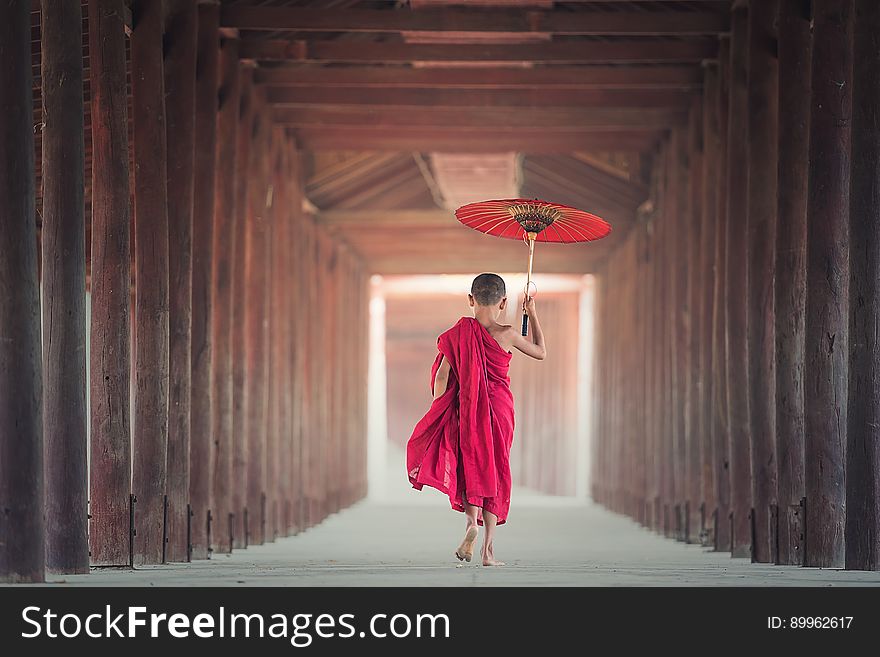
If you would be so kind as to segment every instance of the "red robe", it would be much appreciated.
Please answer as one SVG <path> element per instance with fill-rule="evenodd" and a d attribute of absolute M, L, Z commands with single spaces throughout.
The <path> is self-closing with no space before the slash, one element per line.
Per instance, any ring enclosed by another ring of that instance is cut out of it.
<path fill-rule="evenodd" d="M 470 504 L 497 515 L 499 525 L 506 521 L 510 504 L 511 480 L 509 457 L 514 428 L 514 407 L 508 374 L 511 352 L 504 351 L 488 330 L 472 317 L 462 317 L 454 326 L 438 337 L 439 351 L 432 366 L 430 385 L 432 389 L 435 376 L 444 355 L 451 366 L 446 392 L 433 402 L 428 412 L 416 425 L 407 445 L 407 469 L 411 485 L 419 491 L 426 484 L 448 495 L 453 509 L 464 512 L 463 495 Z"/>

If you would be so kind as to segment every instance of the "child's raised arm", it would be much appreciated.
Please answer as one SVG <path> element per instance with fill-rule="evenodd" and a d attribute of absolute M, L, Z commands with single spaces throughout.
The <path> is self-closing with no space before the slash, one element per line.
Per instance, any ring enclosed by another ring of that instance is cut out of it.
<path fill-rule="evenodd" d="M 517 329 L 512 327 L 514 335 L 513 346 L 526 355 L 538 360 L 543 360 L 546 356 L 546 351 L 543 333 L 537 315 L 534 297 L 528 297 L 524 304 L 524 310 L 529 318 L 531 340 L 527 337 L 521 335 Z"/>

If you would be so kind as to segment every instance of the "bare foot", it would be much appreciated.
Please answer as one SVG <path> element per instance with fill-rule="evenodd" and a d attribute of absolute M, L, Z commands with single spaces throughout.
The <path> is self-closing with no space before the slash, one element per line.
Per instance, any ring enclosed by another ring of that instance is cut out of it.
<path fill-rule="evenodd" d="M 483 566 L 502 566 L 506 565 L 505 562 L 494 559 L 493 545 L 488 546 L 484 546 L 482 554 Z"/>
<path fill-rule="evenodd" d="M 467 530 L 464 539 L 455 552 L 455 556 L 460 560 L 471 562 L 473 556 L 474 546 L 478 533 L 478 526 L 470 526 Z"/>

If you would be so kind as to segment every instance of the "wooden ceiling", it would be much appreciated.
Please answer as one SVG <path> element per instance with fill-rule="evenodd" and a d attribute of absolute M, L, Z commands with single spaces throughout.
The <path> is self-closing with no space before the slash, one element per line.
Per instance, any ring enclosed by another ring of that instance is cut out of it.
<path fill-rule="evenodd" d="M 240 37 L 240 56 L 255 68 L 254 81 L 265 95 L 274 119 L 295 135 L 305 161 L 306 193 L 319 221 L 359 252 L 377 273 L 466 273 L 491 269 L 513 271 L 523 268 L 523 245 L 487 237 L 458 226 L 432 183 L 432 154 L 516 153 L 521 163 L 520 194 L 572 204 L 608 217 L 615 229 L 610 238 L 592 245 L 541 247 L 536 262 L 537 271 L 583 273 L 592 271 L 623 237 L 647 195 L 645 172 L 656 147 L 672 127 L 683 125 L 702 84 L 702 62 L 717 56 L 719 36 L 728 30 L 730 0 L 666 0 L 554 2 L 547 0 L 220 0 L 223 32 Z M 39 11 L 35 1 L 34 21 L 35 131 L 39 159 Z M 87 77 L 88 47 L 84 8 L 83 39 Z M 86 146 L 89 151 L 88 86 L 86 82 Z"/>

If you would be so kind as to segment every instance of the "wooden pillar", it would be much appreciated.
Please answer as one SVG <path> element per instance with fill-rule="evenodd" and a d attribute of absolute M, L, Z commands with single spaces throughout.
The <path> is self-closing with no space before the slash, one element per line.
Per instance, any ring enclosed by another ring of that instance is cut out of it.
<path fill-rule="evenodd" d="M 134 556 L 136 564 L 153 564 L 162 562 L 164 529 L 169 388 L 169 243 L 168 226 L 164 89 L 162 52 L 164 16 L 162 3 L 139 0 L 132 5 L 131 68 L 133 105 L 135 272 L 135 344 L 136 362 L 135 419 L 133 443 L 133 493 L 136 498 Z"/>
<path fill-rule="evenodd" d="M 231 489 L 233 485 L 232 386 L 232 345 L 233 261 L 235 248 L 235 198 L 237 169 L 236 156 L 240 95 L 238 52 L 238 39 L 223 37 L 220 43 L 220 78 L 217 128 L 213 241 L 212 331 L 213 359 L 212 383 L 213 395 L 212 419 L 213 451 L 212 513 L 214 517 L 212 544 L 215 551 L 226 553 L 232 550 L 233 517 Z"/>
<path fill-rule="evenodd" d="M 280 339 L 277 310 L 274 305 L 282 287 L 277 275 L 281 269 L 281 254 L 278 245 L 280 241 L 282 209 L 278 201 L 277 176 L 278 153 L 277 132 L 272 124 L 266 127 L 268 140 L 262 163 L 267 189 L 265 214 L 267 243 L 266 260 L 267 272 L 266 279 L 267 309 L 266 316 L 267 392 L 266 441 L 265 445 L 266 469 L 265 495 L 266 499 L 266 540 L 272 542 L 278 537 L 278 466 L 279 436 L 281 429 L 280 409 L 281 389 Z"/>
<path fill-rule="evenodd" d="M 35 582 L 44 580 L 45 544 L 44 507 L 42 393 L 38 268 L 34 205 L 34 158 L 31 54 L 30 3 L 23 0 L 0 3 L 0 50 L 3 56 L 0 78 L 2 117 L 0 122 L 0 233 L 0 336 L 0 452 L 0 547 L 0 581 Z"/>
<path fill-rule="evenodd" d="M 778 187 L 775 310 L 776 370 L 776 438 L 777 442 L 778 564 L 801 565 L 803 556 L 803 509 L 800 503 L 804 496 L 804 321 L 806 290 L 806 212 L 809 165 L 810 78 L 812 45 L 809 4 L 804 0 L 780 0 L 778 28 L 779 104 Z"/>
<path fill-rule="evenodd" d="M 770 508 L 776 506 L 774 291 L 776 261 L 775 255 L 777 196 L 778 110 L 778 63 L 776 54 L 775 27 L 778 11 L 778 0 L 765 0 L 750 5 L 749 15 L 748 94 L 748 167 L 749 173 L 747 219 L 748 255 L 748 376 L 753 529 L 752 557 L 755 562 L 767 563 L 775 560 L 776 522 Z"/>
<path fill-rule="evenodd" d="M 46 504 L 46 567 L 49 571 L 63 573 L 87 573 L 89 566 L 88 543 L 87 441 L 85 356 L 86 352 L 84 182 L 82 25 L 81 7 L 75 3 L 54 3 L 43 0 L 41 11 L 41 87 L 43 107 L 42 152 L 43 207 L 42 218 L 42 259 L 44 340 L 43 361 Z"/>
<path fill-rule="evenodd" d="M 730 447 L 728 417 L 727 338 L 727 248 L 728 156 L 730 53 L 730 38 L 722 38 L 719 51 L 718 122 L 719 134 L 716 207 L 717 223 L 715 235 L 715 276 L 713 290 L 712 330 L 713 334 L 713 358 L 712 435 L 716 498 L 715 521 L 715 549 L 719 551 L 731 551 L 730 500 Z"/>
<path fill-rule="evenodd" d="M 716 365 L 714 361 L 713 309 L 717 266 L 715 250 L 717 221 L 717 199 L 718 163 L 720 144 L 718 106 L 719 92 L 719 65 L 713 61 L 704 65 L 704 80 L 702 108 L 703 116 L 702 126 L 703 132 L 702 204 L 702 215 L 699 254 L 699 268 L 701 280 L 698 302 L 699 327 L 698 366 L 702 383 L 697 402 L 700 406 L 698 431 L 700 447 L 702 528 L 704 544 L 714 545 L 714 514 L 717 504 L 713 433 L 714 427 L 714 393 L 715 389 L 714 372 Z"/>
<path fill-rule="evenodd" d="M 880 4 L 861 0 L 855 0 L 855 15 L 853 95 L 852 184 L 851 188 L 849 370 L 846 483 L 845 565 L 847 569 L 880 570 L 880 428 L 880 363 L 878 359 L 878 329 L 880 325 L 880 236 L 878 232 L 880 201 L 876 192 L 880 171 L 880 51 L 877 36 L 880 25 Z"/>
<path fill-rule="evenodd" d="M 165 43 L 166 138 L 168 153 L 169 288 L 170 380 L 169 419 L 168 429 L 167 526 L 166 561 L 188 561 L 188 540 L 190 469 L 192 274 L 192 243 L 194 176 L 194 139 L 196 56 L 198 33 L 198 12 L 196 0 L 180 0 L 170 5 Z"/>
<path fill-rule="evenodd" d="M 838 567 L 844 565 L 845 459 L 847 417 L 848 303 L 849 274 L 850 124 L 852 77 L 852 0 L 813 0 L 812 90 L 807 215 L 807 292 L 805 314 L 805 452 L 806 542 L 803 565 L 815 567 Z"/>
<path fill-rule="evenodd" d="M 258 105 L 254 109 L 254 129 L 250 155 L 248 209 L 246 220 L 245 291 L 248 301 L 245 313 L 245 355 L 247 364 L 245 401 L 246 415 L 246 433 L 248 444 L 247 504 L 248 512 L 248 544 L 261 544 L 266 541 L 265 532 L 264 503 L 266 464 L 267 364 L 265 316 L 267 309 L 267 241 L 265 220 L 266 198 L 265 173 L 262 168 L 266 138 L 267 125 Z"/>
<path fill-rule="evenodd" d="M 192 248 L 191 406 L 190 455 L 191 557 L 197 559 L 208 558 L 210 545 L 209 528 L 211 513 L 212 451 L 212 320 L 213 218 L 214 213 L 219 45 L 219 6 L 200 4 L 198 8 L 198 29 L 194 139 L 195 143 Z"/>
<path fill-rule="evenodd" d="M 748 377 L 748 306 L 747 302 L 748 268 L 748 246 L 747 233 L 743 225 L 748 209 L 748 87 L 747 83 L 748 27 L 748 11 L 744 8 L 737 8 L 732 11 L 730 57 L 730 77 L 728 135 L 728 184 L 727 261 L 726 294 L 728 318 L 728 414 L 730 449 L 730 473 L 733 557 L 750 557 L 751 529 L 750 523 L 751 495 Z"/>
<path fill-rule="evenodd" d="M 288 236 L 291 259 L 287 274 L 289 302 L 287 306 L 288 338 L 290 353 L 290 388 L 292 405 L 290 435 L 291 444 L 289 465 L 290 471 L 289 493 L 291 502 L 291 533 L 298 533 L 303 527 L 302 500 L 302 457 L 301 444 L 303 433 L 303 392 L 304 384 L 302 370 L 303 351 L 302 336 L 302 323 L 306 313 L 302 312 L 306 271 L 303 265 L 303 238 L 302 229 L 304 218 L 302 207 L 302 175 L 300 155 L 296 149 L 297 145 L 292 138 L 288 138 L 287 148 L 291 151 L 291 184 L 293 188 L 290 201 L 291 215 L 291 229 Z"/>
<path fill-rule="evenodd" d="M 240 77 L 240 105 L 237 135 L 236 162 L 241 164 L 241 170 L 235 179 L 235 225 L 233 275 L 232 331 L 232 421 L 233 453 L 231 507 L 234 522 L 233 531 L 233 548 L 247 548 L 248 540 L 247 513 L 248 436 L 245 412 L 246 380 L 247 366 L 245 332 L 247 299 L 246 292 L 246 227 L 247 223 L 249 176 L 246 171 L 250 156 L 253 121 L 252 103 L 253 79 L 253 69 L 249 66 L 241 68 Z"/>
<path fill-rule="evenodd" d="M 685 500 L 685 542 L 698 542 L 703 523 L 700 508 L 702 500 L 701 431 L 701 390 L 704 384 L 702 372 L 699 367 L 702 317 L 700 310 L 701 286 L 705 278 L 701 265 L 701 256 L 703 221 L 702 194 L 703 156 L 702 95 L 696 95 L 692 102 L 688 143 L 688 189 L 690 197 L 689 205 L 690 209 L 687 236 L 687 306 L 685 316 L 687 332 L 687 349 L 686 442 L 687 446 Z"/>
<path fill-rule="evenodd" d="M 90 422 L 90 501 L 89 547 L 92 565 L 119 566 L 129 564 L 131 471 L 130 398 L 130 294 L 131 284 L 129 158 L 128 146 L 125 36 L 123 18 L 123 0 L 96 0 L 89 3 L 89 44 L 102 43 L 102 48 L 89 48 L 92 143 L 91 233 Z"/>

